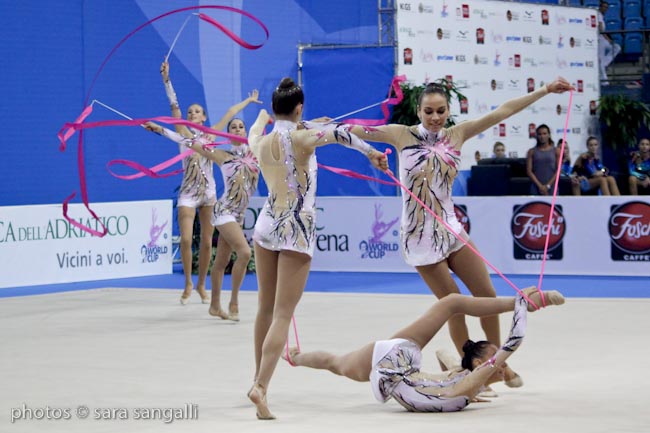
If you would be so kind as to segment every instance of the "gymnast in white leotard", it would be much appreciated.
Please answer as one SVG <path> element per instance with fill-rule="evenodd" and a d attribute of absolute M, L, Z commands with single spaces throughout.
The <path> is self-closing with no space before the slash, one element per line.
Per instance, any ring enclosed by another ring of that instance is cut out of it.
<path fill-rule="evenodd" d="M 473 400 L 485 385 L 493 381 L 493 376 L 502 374 L 506 359 L 513 354 L 522 342 L 526 326 L 526 313 L 534 309 L 520 293 L 514 298 L 475 298 L 452 294 L 434 304 L 424 315 L 389 339 L 373 342 L 345 355 L 336 355 L 326 352 L 299 352 L 295 347 L 290 349 L 286 359 L 297 366 L 328 370 L 335 374 L 347 377 L 353 380 L 363 382 L 369 381 L 375 398 L 382 403 L 392 398 L 408 410 L 414 412 L 448 412 L 461 410 Z M 471 358 L 465 359 L 464 363 L 473 363 L 470 368 L 451 375 L 436 375 L 420 371 L 421 363 L 421 351 L 449 319 L 457 314 L 466 314 L 478 317 L 499 314 L 508 311 L 514 311 L 511 330 L 506 342 L 498 349 L 491 345 Z M 559 305 L 564 303 L 564 297 L 557 291 L 544 292 L 547 305 Z M 541 305 L 540 294 L 534 286 L 523 291 L 537 306 Z"/>
<path fill-rule="evenodd" d="M 463 144 L 469 139 L 492 126 L 517 113 L 549 93 L 561 93 L 574 88 L 565 80 L 560 78 L 529 94 L 509 100 L 493 111 L 480 118 L 463 122 L 448 128 L 444 127 L 449 116 L 449 103 L 445 91 L 440 85 L 430 84 L 424 90 L 418 102 L 417 114 L 422 123 L 416 126 L 407 126 L 394 124 L 370 128 L 357 126 L 352 131 L 364 140 L 388 143 L 396 148 L 399 160 L 401 183 L 473 247 L 456 216 L 451 195 L 453 183 L 459 169 L 460 155 Z M 406 192 L 402 192 L 401 242 L 403 254 L 407 263 L 414 266 L 436 297 L 440 299 L 452 293 L 461 293 L 449 270 L 456 274 L 474 296 L 493 298 L 496 294 L 484 262 L 453 235 Z M 459 353 L 469 337 L 464 317 L 460 315 L 450 319 L 449 326 L 451 337 Z M 488 341 L 498 346 L 500 342 L 499 316 L 481 318 L 481 324 Z M 523 382 L 509 367 L 506 372 L 506 384 L 519 387 Z"/>
<path fill-rule="evenodd" d="M 263 130 L 269 120 L 269 115 L 263 109 L 250 131 L 249 138 L 250 147 L 257 158 L 269 190 L 269 195 L 255 226 L 254 243 L 259 302 L 255 326 L 255 357 L 256 365 L 255 382 L 248 395 L 251 401 L 256 405 L 258 419 L 274 419 L 266 402 L 266 390 L 280 355 L 289 327 L 290 320 L 304 290 L 314 248 L 316 221 L 315 197 L 316 191 L 317 169 L 315 151 L 317 147 L 333 143 L 339 143 L 364 153 L 376 168 L 387 169 L 386 157 L 342 127 L 326 131 L 322 130 L 298 129 L 298 123 L 301 119 L 304 100 L 302 89 L 289 78 L 284 78 L 273 94 L 273 109 L 275 116 L 275 124 L 272 132 L 263 136 Z"/>
<path fill-rule="evenodd" d="M 199 250 L 197 290 L 203 303 L 209 303 L 210 299 L 205 290 L 205 286 L 212 249 L 213 228 L 211 221 L 216 200 L 216 190 L 214 177 L 212 169 L 214 160 L 198 153 L 194 153 L 183 161 L 184 174 L 177 205 L 179 226 L 181 238 L 180 247 L 181 257 L 185 279 L 185 286 L 180 301 L 183 305 L 187 304 L 193 289 L 192 274 L 192 243 L 194 220 L 198 209 L 199 218 L 201 229 L 201 237 Z M 234 116 L 252 102 L 259 103 L 256 89 L 243 101 L 230 107 L 221 119 L 210 128 L 221 131 Z M 169 78 L 169 65 L 166 61 L 161 66 L 161 73 L 166 91 L 170 104 L 173 118 L 183 118 L 175 92 Z M 175 125 L 176 132 L 191 143 L 195 143 L 202 148 L 204 144 L 213 142 L 215 137 L 187 127 L 183 125 Z M 193 104 L 188 108 L 187 117 L 188 121 L 201 125 L 208 119 L 202 106 L 198 104 Z M 219 307 L 211 304 L 211 311 L 218 312 L 221 317 L 228 317 Z M 185 145 L 180 145 L 181 152 L 186 151 Z M 153 130 L 151 126 L 147 129 Z"/>
<path fill-rule="evenodd" d="M 247 145 L 236 141 L 231 141 L 231 149 L 227 150 L 206 146 L 205 140 L 193 140 L 149 122 L 144 126 L 181 144 L 183 150 L 192 149 L 197 153 L 189 157 L 198 156 L 203 160 L 208 161 L 211 167 L 213 162 L 220 166 L 224 185 L 224 192 L 214 206 L 211 224 L 219 230 L 219 240 L 215 257 L 210 274 L 212 287 L 209 314 L 224 319 L 239 321 L 238 306 L 238 293 L 246 273 L 251 256 L 250 246 L 243 232 L 244 213 L 252 195 L 257 188 L 259 176 L 259 163 Z M 228 314 L 222 309 L 220 301 L 221 289 L 226 268 L 230 262 L 233 250 L 237 255 L 232 268 L 232 287 Z M 235 118 L 228 123 L 227 131 L 231 134 L 246 137 L 246 129 L 242 119 Z"/>

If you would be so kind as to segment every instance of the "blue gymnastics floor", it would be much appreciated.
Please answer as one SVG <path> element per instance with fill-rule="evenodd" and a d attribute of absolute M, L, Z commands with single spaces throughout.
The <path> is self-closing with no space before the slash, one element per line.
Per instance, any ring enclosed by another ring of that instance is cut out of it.
<path fill-rule="evenodd" d="M 383 294 L 430 294 L 429 290 L 416 273 L 357 273 L 311 272 L 306 288 L 307 292 L 374 293 Z M 590 276 L 568 276 L 548 275 L 543 278 L 542 288 L 546 290 L 559 289 L 568 297 L 599 298 L 650 298 L 650 277 Z M 183 274 L 177 271 L 172 274 L 155 276 L 72 283 L 32 286 L 0 289 L 0 298 L 35 295 L 110 287 L 125 288 L 182 289 L 184 281 Z M 513 275 L 507 277 L 519 288 L 536 285 L 539 277 L 535 275 Z M 508 296 L 513 294 L 514 290 L 498 276 L 492 276 L 493 283 L 499 296 Z M 248 291 L 258 290 L 254 274 L 247 274 L 241 290 Z M 223 287 L 228 291 L 230 286 L 230 276 L 226 275 Z M 465 292 L 463 284 L 459 282 L 459 286 Z"/>

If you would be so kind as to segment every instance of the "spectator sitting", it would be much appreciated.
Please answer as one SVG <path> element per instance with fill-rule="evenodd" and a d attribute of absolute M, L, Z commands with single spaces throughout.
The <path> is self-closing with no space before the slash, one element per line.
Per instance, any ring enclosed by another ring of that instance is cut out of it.
<path fill-rule="evenodd" d="M 571 190 L 573 195 L 579 196 L 581 189 L 581 185 L 588 189 L 589 189 L 589 185 L 587 179 L 579 176 L 575 173 L 571 164 L 570 153 L 570 149 L 568 145 L 564 140 L 565 139 L 560 139 L 557 146 L 560 150 L 562 148 L 562 144 L 564 141 L 564 151 L 560 177 L 562 179 L 569 179 L 571 183 Z"/>
<path fill-rule="evenodd" d="M 629 164 L 629 170 L 630 174 L 629 179 L 629 189 L 630 195 L 638 195 L 638 186 L 650 191 L 650 140 L 647 138 L 642 138 L 638 143 L 639 151 L 637 152 L 633 152 Z"/>
<path fill-rule="evenodd" d="M 494 143 L 493 150 L 493 158 L 496 159 L 503 159 L 507 157 L 506 155 L 506 151 L 504 143 L 498 141 Z"/>
<path fill-rule="evenodd" d="M 558 162 L 560 158 L 560 149 L 555 147 L 551 138 L 550 129 L 547 125 L 543 124 L 537 127 L 536 132 L 537 141 L 536 146 L 528 150 L 527 156 L 526 167 L 527 175 L 531 179 L 532 183 L 530 191 L 531 195 L 547 195 L 551 194 Z"/>
<path fill-rule="evenodd" d="M 592 191 L 599 188 L 602 195 L 620 195 L 620 193 L 614 177 L 610 175 L 608 169 L 604 167 L 597 155 L 599 144 L 597 137 L 590 136 L 587 140 L 587 145 L 588 151 L 584 153 L 577 159 L 573 169 L 575 173 L 586 178 L 589 184 L 589 189 L 585 190 L 586 186 L 581 188 L 583 192 Z"/>

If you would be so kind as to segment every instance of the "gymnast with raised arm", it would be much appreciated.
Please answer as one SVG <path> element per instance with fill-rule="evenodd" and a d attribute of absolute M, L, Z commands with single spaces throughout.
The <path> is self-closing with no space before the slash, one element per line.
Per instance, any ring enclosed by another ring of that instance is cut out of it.
<path fill-rule="evenodd" d="M 514 297 L 482 298 L 468 297 L 457 294 L 450 294 L 434 304 L 427 312 L 411 324 L 394 334 L 390 339 L 370 343 L 355 351 L 342 355 L 336 355 L 322 351 L 301 353 L 294 346 L 283 358 L 297 366 L 328 370 L 335 374 L 362 382 L 370 381 L 372 390 L 376 399 L 383 402 L 393 398 L 410 412 L 450 412 L 462 410 L 473 400 L 485 385 L 502 378 L 506 366 L 505 362 L 522 343 L 527 321 L 527 311 L 534 311 L 534 307 L 521 293 Z M 510 334 L 500 349 L 488 342 L 465 344 L 466 354 L 463 360 L 463 371 L 450 375 L 435 375 L 420 371 L 421 361 L 421 352 L 447 321 L 457 315 L 469 315 L 479 317 L 496 315 L 509 311 L 514 311 Z M 560 305 L 564 303 L 563 295 L 556 291 L 543 292 L 547 305 Z M 541 306 L 541 294 L 535 287 L 529 287 L 522 292 L 537 306 Z"/>
<path fill-rule="evenodd" d="M 558 78 L 533 92 L 507 101 L 491 112 L 477 119 L 466 121 L 451 127 L 445 127 L 449 114 L 449 102 L 443 86 L 433 83 L 428 84 L 418 100 L 417 113 L 421 123 L 415 126 L 392 124 L 375 127 L 354 126 L 350 131 L 366 141 L 389 143 L 398 151 L 400 180 L 414 195 L 431 209 L 470 245 L 475 248 L 455 214 L 452 198 L 452 186 L 459 169 L 461 148 L 466 141 L 524 109 L 549 94 L 573 90 L 573 86 L 564 79 Z M 495 297 L 496 293 L 485 265 L 478 256 L 431 215 L 413 198 L 413 197 L 402 191 L 401 242 L 402 252 L 407 263 L 415 268 L 435 296 L 440 299 L 460 291 L 450 272 L 451 269 L 475 297 Z M 463 315 L 454 315 L 449 321 L 450 334 L 458 352 L 462 353 L 463 344 L 469 339 L 468 329 Z M 480 321 L 487 340 L 496 345 L 500 345 L 499 315 L 482 316 Z M 505 377 L 506 386 L 517 387 L 523 384 L 522 379 L 508 366 Z"/>
<path fill-rule="evenodd" d="M 266 396 L 269 384 L 286 340 L 291 318 L 303 292 L 309 272 L 315 245 L 317 164 L 315 152 L 317 147 L 337 143 L 363 153 L 375 167 L 384 170 L 388 168 L 386 156 L 341 127 L 326 132 L 297 128 L 303 112 L 304 96 L 302 89 L 289 78 L 284 78 L 273 93 L 272 102 L 275 119 L 273 130 L 267 135 L 262 134 L 271 117 L 262 109 L 249 134 L 249 145 L 258 160 L 269 191 L 268 197 L 255 225 L 254 236 L 255 261 L 258 284 L 258 311 L 255 323 L 254 338 L 256 372 L 253 385 L 247 396 L 256 405 L 258 419 L 275 419 L 268 407 Z"/>
<path fill-rule="evenodd" d="M 192 243 L 194 220 L 198 209 L 201 234 L 200 236 L 197 290 L 203 303 L 210 303 L 210 298 L 204 289 L 211 257 L 213 232 L 212 222 L 214 209 L 217 202 L 215 181 L 213 171 L 213 161 L 222 165 L 232 158 L 223 151 L 215 150 L 210 157 L 200 153 L 194 153 L 183 160 L 183 179 L 180 187 L 177 205 L 179 226 L 181 238 L 180 246 L 181 258 L 185 280 L 184 290 L 180 299 L 182 306 L 187 304 L 193 289 L 192 274 Z M 185 145 L 180 142 L 185 139 L 190 139 L 195 142 L 205 144 L 213 142 L 215 137 L 187 127 L 183 125 L 175 125 L 177 135 L 169 133 L 173 131 L 147 121 L 145 128 L 165 136 L 178 143 L 181 153 L 187 150 Z M 163 62 L 160 70 L 173 117 L 181 119 L 182 115 L 177 97 L 169 76 L 169 63 Z M 210 127 L 215 130 L 222 130 L 232 120 L 237 113 L 245 108 L 251 102 L 258 103 L 258 93 L 256 89 L 246 99 L 230 107 L 219 121 Z M 208 119 L 202 105 L 193 104 L 188 107 L 187 116 L 188 121 L 201 125 Z M 245 249 L 242 243 L 243 233 L 239 236 L 227 227 L 228 232 L 222 236 L 227 239 L 230 247 L 241 253 L 242 260 L 245 260 Z M 210 313 L 225 318 L 229 316 L 221 310 L 218 297 L 211 304 Z M 231 301 L 231 313 L 237 313 L 235 295 L 235 304 Z M 213 292 L 216 285 L 213 279 Z M 238 280 L 235 275 L 233 281 Z M 220 289 L 220 283 L 216 286 Z"/>

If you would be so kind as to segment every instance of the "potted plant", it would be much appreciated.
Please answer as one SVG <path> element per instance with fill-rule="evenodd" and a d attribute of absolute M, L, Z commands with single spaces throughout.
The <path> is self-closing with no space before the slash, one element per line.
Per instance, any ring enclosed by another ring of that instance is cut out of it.
<path fill-rule="evenodd" d="M 619 150 L 626 151 L 636 147 L 639 130 L 650 123 L 650 107 L 646 104 L 639 100 L 635 100 L 621 94 L 614 94 L 601 97 L 598 102 L 598 110 L 599 120 L 601 124 L 603 146 L 607 146 L 615 151 Z"/>
<path fill-rule="evenodd" d="M 650 126 L 650 107 L 645 103 L 639 100 L 633 99 L 623 94 L 609 94 L 601 97 L 598 101 L 598 118 L 600 123 L 602 140 L 602 158 L 605 166 L 616 167 L 614 171 L 626 178 L 627 174 L 629 154 L 631 150 L 636 148 L 640 132 Z M 627 182 L 622 180 L 619 184 L 619 188 L 626 190 Z"/>

